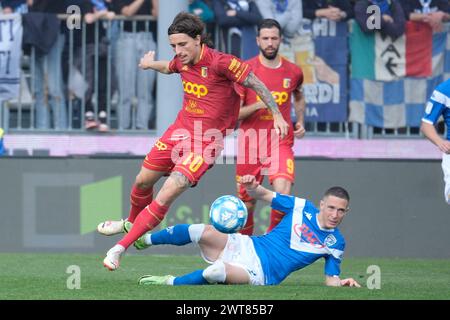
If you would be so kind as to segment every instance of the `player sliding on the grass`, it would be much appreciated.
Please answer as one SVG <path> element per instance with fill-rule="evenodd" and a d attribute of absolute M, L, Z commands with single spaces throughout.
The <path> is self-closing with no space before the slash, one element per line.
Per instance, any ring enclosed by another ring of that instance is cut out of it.
<path fill-rule="evenodd" d="M 155 52 L 148 52 L 141 60 L 139 66 L 143 69 L 151 69 L 165 74 L 180 73 L 184 91 L 183 107 L 175 121 L 155 144 L 145 159 L 132 190 L 130 199 L 131 207 L 128 221 L 133 222 L 133 226 L 129 233 L 108 251 L 103 263 L 106 268 L 113 270 L 118 269 L 122 253 L 135 241 L 146 232 L 153 229 L 163 220 L 171 205 L 185 190 L 196 185 L 204 174 L 213 166 L 215 160 L 220 154 L 224 144 L 223 137 L 234 129 L 238 118 L 240 103 L 239 95 L 234 91 L 234 82 L 253 89 L 267 106 L 273 115 L 273 125 L 282 139 L 286 136 L 289 128 L 270 92 L 266 87 L 253 73 L 250 66 L 234 56 L 216 51 L 208 47 L 208 42 L 204 35 L 204 24 L 197 16 L 186 13 L 180 13 L 175 18 L 168 30 L 170 44 L 176 54 L 172 61 L 155 60 Z M 107 221 L 98 225 L 98 231 L 106 236 L 123 232 L 124 220 L 120 221 Z M 163 175 L 170 175 L 154 199 L 153 198 L 153 186 Z"/>
<path fill-rule="evenodd" d="M 339 279 L 341 265 L 345 244 L 343 237 L 337 228 L 348 211 L 349 196 L 346 190 L 340 187 L 332 187 L 326 191 L 321 201 L 319 210 L 308 200 L 273 192 L 259 185 L 254 176 L 248 175 L 242 177 L 240 183 L 253 198 L 270 202 L 273 209 L 282 211 L 285 215 L 277 226 L 268 234 L 261 236 L 249 236 L 236 233 L 230 235 L 219 232 L 211 225 L 199 224 L 180 224 L 152 234 L 147 233 L 135 242 L 136 248 L 143 249 L 152 245 L 170 244 L 180 246 L 193 242 L 198 244 L 203 258 L 212 265 L 203 270 L 198 270 L 182 276 L 175 277 L 170 275 L 162 276 L 147 275 L 139 278 L 139 284 L 184 285 L 198 285 L 220 283 L 232 284 L 275 285 L 280 283 L 291 273 L 307 266 L 321 258 L 325 258 L 325 284 L 329 286 L 340 286 L 361 287 L 353 278 Z"/>

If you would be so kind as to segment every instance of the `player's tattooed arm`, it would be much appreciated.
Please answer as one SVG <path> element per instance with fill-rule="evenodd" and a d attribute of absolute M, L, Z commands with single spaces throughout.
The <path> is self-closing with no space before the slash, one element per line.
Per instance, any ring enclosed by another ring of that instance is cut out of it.
<path fill-rule="evenodd" d="M 274 127 L 276 131 L 282 139 L 287 135 L 289 130 L 289 126 L 283 117 L 271 93 L 263 83 L 251 72 L 250 72 L 244 81 L 243 85 L 254 90 L 256 93 L 267 106 L 271 112 L 273 116 L 274 120 Z"/>
<path fill-rule="evenodd" d="M 255 76 L 253 72 L 250 72 L 242 84 L 246 87 L 253 89 L 256 93 L 267 106 L 274 115 L 276 114 L 280 114 L 279 108 L 274 100 L 272 95 L 271 93 L 263 83 Z"/>

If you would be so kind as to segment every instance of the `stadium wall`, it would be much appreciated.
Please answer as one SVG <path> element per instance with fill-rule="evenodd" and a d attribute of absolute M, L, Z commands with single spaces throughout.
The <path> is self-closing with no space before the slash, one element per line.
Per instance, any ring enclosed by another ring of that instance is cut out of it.
<path fill-rule="evenodd" d="M 97 158 L 93 157 L 59 158 L 5 157 L 0 160 L 0 252 L 98 252 L 102 255 L 119 237 L 103 237 L 94 232 L 96 225 L 105 218 L 118 218 L 128 212 L 129 202 L 129 191 L 140 166 L 142 158 Z M 339 185 L 345 187 L 351 195 L 351 210 L 340 228 L 347 241 L 346 256 L 363 257 L 449 258 L 450 227 L 450 207 L 443 201 L 443 178 L 439 160 L 402 160 L 299 158 L 296 162 L 296 182 L 293 190 L 296 195 L 309 199 L 318 204 L 322 194 L 329 186 Z M 207 221 L 209 204 L 219 195 L 235 193 L 234 158 L 227 158 L 226 164 L 218 164 L 206 174 L 198 186 L 187 192 L 178 199 L 169 213 L 163 226 L 179 223 L 198 223 Z M 268 223 L 269 207 L 259 203 L 255 218 L 257 234 L 262 234 Z M 170 253 L 199 254 L 193 246 L 182 248 L 165 246 L 150 249 L 144 253 Z M 132 247 L 128 253 L 137 253 Z"/>

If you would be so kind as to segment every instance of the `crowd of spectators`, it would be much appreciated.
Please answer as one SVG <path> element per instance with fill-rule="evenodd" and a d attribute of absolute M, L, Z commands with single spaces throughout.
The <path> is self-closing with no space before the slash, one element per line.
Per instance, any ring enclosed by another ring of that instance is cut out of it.
<path fill-rule="evenodd" d="M 138 70 L 138 62 L 143 53 L 156 48 L 156 21 L 158 13 L 159 0 L 1 0 L 2 14 L 23 13 L 24 36 L 23 45 L 25 53 L 30 54 L 32 46 L 35 57 L 35 79 L 33 88 L 35 107 L 35 128 L 40 129 L 64 129 L 68 127 L 68 100 L 78 107 L 84 103 L 84 128 L 108 132 L 110 121 L 106 118 L 112 113 L 106 107 L 113 93 L 117 92 L 116 125 L 120 130 L 133 129 L 145 130 L 152 127 L 155 116 L 154 90 L 156 77 L 154 72 Z M 354 18 L 364 33 L 378 32 L 396 39 L 405 32 L 405 22 L 409 20 L 427 23 L 436 31 L 442 30 L 442 22 L 450 20 L 449 0 L 189 0 L 189 11 L 199 16 L 204 22 L 215 43 L 223 43 L 222 49 L 246 60 L 259 52 L 254 40 L 256 36 L 255 26 L 264 18 L 274 18 L 282 25 L 284 41 L 288 41 L 299 34 L 303 19 L 325 18 L 334 21 L 346 21 Z M 71 66 L 67 64 L 69 52 L 68 30 L 64 21 L 56 19 L 55 14 L 65 14 L 70 5 L 79 6 L 86 28 L 86 36 L 84 41 L 80 30 L 75 30 L 73 36 L 73 62 Z M 376 18 L 366 11 L 371 4 L 379 7 L 381 15 L 380 29 L 368 28 L 368 20 Z M 117 15 L 132 17 L 142 15 L 152 16 L 151 21 L 123 21 L 112 19 Z M 108 69 L 107 56 L 112 58 L 112 67 Z M 102 23 L 96 23 L 100 18 Z"/>

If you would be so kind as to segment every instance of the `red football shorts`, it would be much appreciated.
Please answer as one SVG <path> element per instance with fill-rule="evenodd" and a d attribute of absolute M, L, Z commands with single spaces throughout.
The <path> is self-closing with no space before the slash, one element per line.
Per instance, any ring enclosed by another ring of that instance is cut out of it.
<path fill-rule="evenodd" d="M 253 200 L 247 193 L 244 187 L 239 184 L 240 178 L 245 175 L 253 175 L 260 184 L 264 181 L 264 176 L 268 175 L 270 184 L 272 184 L 274 179 L 283 178 L 294 184 L 295 178 L 294 156 L 292 148 L 290 145 L 280 144 L 279 147 L 278 157 L 272 157 L 271 161 L 265 161 L 266 163 L 258 159 L 255 164 L 249 163 L 242 164 L 238 163 L 236 166 L 236 179 L 238 183 L 238 195 L 240 199 L 246 202 L 249 202 Z M 248 161 L 247 157 L 246 161 Z"/>
<path fill-rule="evenodd" d="M 176 171 L 182 173 L 195 186 L 207 170 L 212 167 L 216 158 L 220 153 L 223 148 L 223 146 L 198 142 L 197 144 L 189 137 L 184 136 L 174 133 L 174 129 L 169 128 L 163 135 L 154 145 L 143 161 L 143 167 L 152 170 L 166 172 L 168 176 L 170 172 Z"/>

